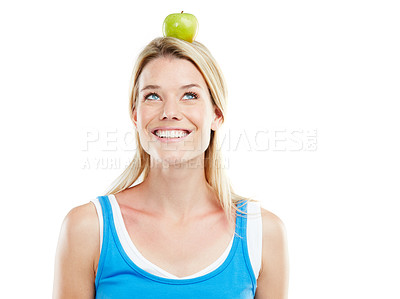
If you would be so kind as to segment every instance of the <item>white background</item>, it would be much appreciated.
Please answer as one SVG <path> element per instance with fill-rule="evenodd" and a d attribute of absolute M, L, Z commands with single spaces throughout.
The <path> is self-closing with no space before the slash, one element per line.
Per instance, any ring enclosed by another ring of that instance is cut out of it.
<path fill-rule="evenodd" d="M 231 143 L 225 143 L 228 170 L 236 192 L 262 201 L 264 207 L 278 215 L 286 224 L 290 253 L 290 298 L 325 299 L 336 298 L 400 298 L 400 246 L 399 235 L 400 219 L 398 215 L 400 154 L 398 108 L 400 75 L 399 10 L 394 1 L 316 1 L 309 1 L 121 1 L 3 1 L 0 6 L 1 152 L 1 238 L 0 271 L 3 277 L 1 295 L 5 298 L 50 298 L 52 289 L 54 258 L 58 235 L 63 218 L 70 209 L 103 194 L 133 155 L 128 145 L 133 128 L 128 115 L 128 87 L 133 64 L 139 51 L 152 39 L 162 35 L 162 22 L 168 14 L 183 11 L 197 15 L 200 27 L 197 39 L 209 48 L 223 69 L 229 87 L 229 108 L 224 130 L 231 133 Z"/>

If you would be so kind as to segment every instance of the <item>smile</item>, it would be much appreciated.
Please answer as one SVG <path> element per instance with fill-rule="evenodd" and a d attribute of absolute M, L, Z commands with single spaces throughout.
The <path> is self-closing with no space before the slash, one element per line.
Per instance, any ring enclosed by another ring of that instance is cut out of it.
<path fill-rule="evenodd" d="M 169 130 L 163 129 L 157 129 L 152 132 L 158 139 L 162 139 L 162 141 L 173 141 L 185 138 L 187 136 L 191 133 L 191 131 L 183 129 L 167 129 Z"/>

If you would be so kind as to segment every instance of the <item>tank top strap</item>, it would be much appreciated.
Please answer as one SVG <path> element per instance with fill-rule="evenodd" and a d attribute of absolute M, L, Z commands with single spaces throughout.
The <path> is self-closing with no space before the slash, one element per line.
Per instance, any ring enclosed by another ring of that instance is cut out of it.
<path fill-rule="evenodd" d="M 236 211 L 236 215 L 237 219 L 236 224 L 236 229 L 235 233 L 239 236 L 240 239 L 245 240 L 246 240 L 246 236 L 247 230 L 246 232 L 247 224 L 247 219 L 246 215 L 247 209 L 247 201 L 241 200 L 236 205 L 239 211 Z"/>
<path fill-rule="evenodd" d="M 238 221 L 237 222 L 237 229 L 240 236 L 243 256 L 247 271 L 250 275 L 253 287 L 253 293 L 255 294 L 256 289 L 257 285 L 257 280 L 254 274 L 253 268 L 251 264 L 247 237 L 248 239 L 247 232 L 247 222 L 248 200 L 240 200 L 237 204 L 238 211 L 237 212 Z"/>
<path fill-rule="evenodd" d="M 109 239 L 111 234 L 111 230 L 110 225 L 113 225 L 112 208 L 108 196 L 98 196 L 97 198 L 101 206 L 102 213 L 103 223 L 102 239 L 101 250 L 95 283 L 96 289 L 100 280 L 104 265 L 105 257 L 108 251 Z"/>

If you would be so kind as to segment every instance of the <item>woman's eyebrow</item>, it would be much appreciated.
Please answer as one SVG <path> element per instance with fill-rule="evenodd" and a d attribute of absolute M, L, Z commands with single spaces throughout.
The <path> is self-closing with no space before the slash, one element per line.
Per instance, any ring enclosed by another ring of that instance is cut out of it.
<path fill-rule="evenodd" d="M 196 87 L 201 89 L 201 86 L 197 84 L 189 84 L 181 86 L 180 90 L 181 89 L 185 89 L 189 88 Z"/>
<path fill-rule="evenodd" d="M 152 89 L 157 89 L 161 88 L 160 86 L 156 85 L 148 85 L 146 86 L 139 91 L 141 92 L 145 90 Z"/>

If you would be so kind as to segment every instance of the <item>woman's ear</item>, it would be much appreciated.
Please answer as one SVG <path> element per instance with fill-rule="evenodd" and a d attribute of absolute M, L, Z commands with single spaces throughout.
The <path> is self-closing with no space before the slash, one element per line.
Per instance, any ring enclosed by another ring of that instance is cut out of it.
<path fill-rule="evenodd" d="M 131 116 L 131 119 L 136 129 L 137 129 L 137 113 L 136 108 L 133 108 Z"/>
<path fill-rule="evenodd" d="M 218 107 L 214 106 L 213 123 L 212 121 L 211 128 L 214 132 L 215 131 L 222 125 L 223 121 L 223 115 L 221 111 Z"/>

